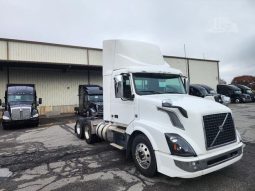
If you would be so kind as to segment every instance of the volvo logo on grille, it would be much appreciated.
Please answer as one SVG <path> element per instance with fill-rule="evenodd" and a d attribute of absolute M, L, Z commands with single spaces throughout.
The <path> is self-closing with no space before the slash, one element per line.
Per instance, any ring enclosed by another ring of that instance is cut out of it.
<path fill-rule="evenodd" d="M 223 126 L 219 126 L 219 131 L 221 132 L 225 131 L 224 130 Z"/>
<path fill-rule="evenodd" d="M 220 133 L 224 131 L 224 126 L 229 114 L 227 113 L 223 122 L 218 128 L 219 130 L 217 133 L 217 134 L 214 139 L 210 146 L 212 147 L 216 141 Z"/>

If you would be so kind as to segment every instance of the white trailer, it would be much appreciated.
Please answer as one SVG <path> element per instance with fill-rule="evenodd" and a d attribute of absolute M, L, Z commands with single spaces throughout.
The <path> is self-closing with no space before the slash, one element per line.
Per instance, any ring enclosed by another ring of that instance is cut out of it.
<path fill-rule="evenodd" d="M 76 130 L 83 134 L 87 143 L 95 143 L 99 138 L 109 142 L 113 146 L 119 149 L 126 150 L 127 157 L 131 156 L 140 172 L 146 176 L 153 176 L 157 172 L 173 177 L 191 178 L 199 176 L 221 169 L 238 161 L 242 158 L 244 145 L 234 125 L 231 110 L 223 105 L 204 99 L 191 96 L 186 93 L 188 84 L 187 80 L 180 71 L 170 67 L 165 62 L 159 48 L 154 45 L 142 42 L 123 40 L 108 40 L 103 42 L 103 100 L 104 112 L 103 119 L 81 118 L 77 120 Z"/>

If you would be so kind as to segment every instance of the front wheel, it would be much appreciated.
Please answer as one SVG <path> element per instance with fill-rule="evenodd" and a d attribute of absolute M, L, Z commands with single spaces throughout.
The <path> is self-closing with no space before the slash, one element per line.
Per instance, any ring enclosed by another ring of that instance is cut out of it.
<path fill-rule="evenodd" d="M 148 177 L 151 177 L 155 175 L 157 171 L 157 168 L 155 154 L 151 144 L 149 140 L 146 136 L 142 135 L 139 135 L 135 137 L 132 145 L 132 155 L 135 165 L 142 174 Z"/>
<path fill-rule="evenodd" d="M 240 103 L 240 99 L 238 98 L 236 98 L 235 101 L 235 103 Z"/>

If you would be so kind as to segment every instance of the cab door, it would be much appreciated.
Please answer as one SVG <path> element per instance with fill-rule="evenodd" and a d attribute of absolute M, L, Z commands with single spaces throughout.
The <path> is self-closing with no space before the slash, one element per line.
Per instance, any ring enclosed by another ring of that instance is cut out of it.
<path fill-rule="evenodd" d="M 135 110 L 134 95 L 132 90 L 131 79 L 130 75 L 128 74 L 121 74 L 114 76 L 113 82 L 114 84 L 114 91 L 111 102 L 111 117 L 113 122 L 126 126 L 128 125 L 134 120 L 135 116 Z"/>

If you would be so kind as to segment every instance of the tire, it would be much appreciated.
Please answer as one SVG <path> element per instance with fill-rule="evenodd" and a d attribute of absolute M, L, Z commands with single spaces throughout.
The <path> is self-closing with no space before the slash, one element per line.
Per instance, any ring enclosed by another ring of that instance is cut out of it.
<path fill-rule="evenodd" d="M 85 140 L 88 144 L 92 144 L 98 142 L 98 138 L 96 134 L 93 134 L 91 133 L 92 131 L 90 123 L 90 121 L 89 121 L 85 123 L 84 126 L 84 136 Z"/>
<path fill-rule="evenodd" d="M 240 99 L 238 98 L 236 98 L 235 101 L 235 103 L 241 103 Z"/>
<path fill-rule="evenodd" d="M 154 151 L 150 142 L 146 136 L 139 134 L 141 135 L 138 135 L 134 138 L 132 146 L 132 155 L 136 168 L 145 176 L 149 177 L 153 177 L 157 172 L 157 167 L 155 155 Z"/>
<path fill-rule="evenodd" d="M 83 139 L 84 137 L 84 123 L 82 121 L 78 120 L 76 123 L 76 134 L 79 139 Z"/>
<path fill-rule="evenodd" d="M 77 120 L 74 127 L 74 131 L 75 135 L 77 132 L 76 128 L 77 124 Z"/>

